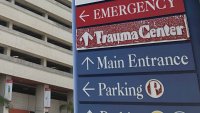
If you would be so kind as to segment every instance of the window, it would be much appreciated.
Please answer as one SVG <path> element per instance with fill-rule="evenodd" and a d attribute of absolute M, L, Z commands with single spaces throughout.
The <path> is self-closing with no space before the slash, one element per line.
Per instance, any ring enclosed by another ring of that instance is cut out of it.
<path fill-rule="evenodd" d="M 39 34 L 27 29 L 20 27 L 16 25 L 13 25 L 13 29 L 19 32 L 32 36 L 38 39 L 42 40 L 42 35 Z"/>
<path fill-rule="evenodd" d="M 66 66 L 61 65 L 56 63 L 50 62 L 52 61 L 47 61 L 47 67 L 57 70 L 69 73 L 71 73 L 71 68 L 70 68 Z"/>
<path fill-rule="evenodd" d="M 4 54 L 4 48 L 2 47 L 0 47 L 0 54 Z"/>
<path fill-rule="evenodd" d="M 30 11 L 38 15 L 43 16 L 44 16 L 44 13 L 43 13 L 39 11 L 34 8 L 29 7 L 27 4 L 25 6 L 25 2 L 22 3 L 18 1 L 15 1 L 15 4 L 18 6 Z"/>
<path fill-rule="evenodd" d="M 71 50 L 72 49 L 71 46 L 68 45 L 54 40 L 49 38 L 48 39 L 47 41 L 50 43 L 63 48 L 66 49 Z"/>
<path fill-rule="evenodd" d="M 19 52 L 11 50 L 11 57 L 17 58 L 20 59 L 33 63 L 37 64 L 41 64 L 41 59 L 40 59 L 36 57 L 32 56 Z"/>
<path fill-rule="evenodd" d="M 16 92 L 30 95 L 35 95 L 36 93 L 36 88 L 25 85 L 21 84 L 18 84 L 14 83 L 13 86 L 13 92 Z"/>
<path fill-rule="evenodd" d="M 73 27 L 71 25 L 67 25 L 67 24 L 59 20 L 54 17 L 49 15 L 48 18 L 50 20 L 61 25 L 71 29 Z"/>
<path fill-rule="evenodd" d="M 71 5 L 71 3 L 69 1 L 65 0 L 54 0 L 57 2 L 63 5 L 69 7 L 67 8 L 72 8 Z"/>
<path fill-rule="evenodd" d="M 54 92 L 52 90 L 51 95 L 51 99 L 59 100 L 64 101 L 68 102 L 67 101 L 67 94 L 64 93 Z"/>
<path fill-rule="evenodd" d="M 1 26 L 5 26 L 5 28 L 8 24 L 9 23 L 3 20 L 0 20 L 0 24 Z"/>

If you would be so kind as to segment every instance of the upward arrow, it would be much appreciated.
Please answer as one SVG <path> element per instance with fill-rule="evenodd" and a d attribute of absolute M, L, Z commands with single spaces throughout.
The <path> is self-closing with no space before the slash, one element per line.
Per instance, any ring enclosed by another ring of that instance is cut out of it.
<path fill-rule="evenodd" d="M 92 65 L 93 64 L 95 63 L 88 57 L 86 57 L 84 61 L 83 61 L 81 65 L 84 65 L 86 63 L 87 64 L 86 67 L 87 65 L 87 70 L 89 70 L 89 61 Z"/>
<path fill-rule="evenodd" d="M 178 112 L 174 112 L 177 113 L 186 113 L 182 111 L 176 111 Z"/>
<path fill-rule="evenodd" d="M 92 111 L 90 110 L 86 113 L 92 113 Z"/>
<path fill-rule="evenodd" d="M 93 39 L 92 35 L 87 32 L 86 32 L 81 36 L 80 41 L 84 40 L 85 47 L 89 45 L 89 39 L 92 40 L 93 40 Z"/>

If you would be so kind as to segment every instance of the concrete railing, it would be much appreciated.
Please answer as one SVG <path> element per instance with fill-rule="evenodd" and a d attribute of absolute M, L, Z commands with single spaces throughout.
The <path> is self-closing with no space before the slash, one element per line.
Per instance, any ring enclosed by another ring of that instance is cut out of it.
<path fill-rule="evenodd" d="M 60 63 L 68 65 L 72 67 L 73 63 L 73 60 L 72 51 L 70 51 L 60 47 L 54 45 L 46 42 L 42 40 L 37 39 L 33 37 L 16 31 L 0 26 L 0 43 L 6 45 L 23 51 L 30 52 L 31 50 L 31 53 L 36 55 L 39 56 L 55 61 L 60 62 Z"/>
<path fill-rule="evenodd" d="M 2 54 L 0 54 L 0 62 L 4 65 L 0 65 L 0 72 L 13 76 L 19 77 L 36 81 L 41 82 L 47 84 L 51 84 L 57 86 L 66 88 L 73 89 L 73 78 L 72 74 L 60 71 L 46 67 L 36 64 L 23 60 L 15 58 Z"/>
<path fill-rule="evenodd" d="M 0 15 L 6 18 L 12 19 L 12 21 L 14 21 L 18 23 L 20 23 L 31 28 L 34 28 L 31 30 L 35 31 L 37 28 L 37 31 L 44 33 L 57 38 L 62 41 L 71 44 L 72 42 L 72 38 L 71 29 L 67 29 L 66 27 L 56 24 L 56 23 L 49 20 L 43 17 L 33 13 L 29 11 L 15 5 L 5 1 L 0 1 Z"/>

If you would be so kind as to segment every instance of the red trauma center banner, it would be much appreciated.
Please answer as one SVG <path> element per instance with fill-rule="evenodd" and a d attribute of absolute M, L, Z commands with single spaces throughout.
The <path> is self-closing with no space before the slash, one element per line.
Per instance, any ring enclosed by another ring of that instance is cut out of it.
<path fill-rule="evenodd" d="M 135 45 L 151 43 L 157 43 L 175 41 L 185 40 L 189 40 L 189 35 L 187 23 L 185 15 L 178 15 L 176 16 L 165 17 L 159 18 L 130 22 L 125 23 L 117 24 L 102 26 L 86 28 L 81 29 L 77 29 L 77 37 L 76 35 L 77 41 L 77 49 L 80 50 L 88 49 L 112 47 L 130 45 Z"/>

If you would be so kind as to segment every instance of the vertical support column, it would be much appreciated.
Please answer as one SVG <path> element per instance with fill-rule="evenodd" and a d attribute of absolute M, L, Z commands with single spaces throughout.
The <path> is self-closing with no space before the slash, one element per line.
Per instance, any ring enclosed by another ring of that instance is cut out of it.
<path fill-rule="evenodd" d="M 73 100 L 73 91 L 69 91 L 67 95 L 67 96 L 68 101 L 67 99 L 69 105 L 69 103 L 73 104 L 74 103 Z M 71 111 L 67 111 L 67 113 L 74 113 Z M 72 104 L 72 106 L 73 106 L 73 105 Z"/>
<path fill-rule="evenodd" d="M 10 47 L 6 47 L 4 51 L 4 54 L 8 56 L 12 55 L 11 54 L 11 48 Z"/>
<path fill-rule="evenodd" d="M 1 75 L 0 76 L 0 95 L 1 97 L 0 98 L 3 98 L 1 99 L 5 98 L 5 94 L 6 90 L 5 92 L 6 88 L 6 82 L 7 80 L 11 80 L 12 79 L 11 76 Z M 0 113 L 9 113 L 9 110 L 8 103 L 2 101 L 2 103 L 0 103 Z M 12 92 L 11 93 L 12 95 Z"/>
<path fill-rule="evenodd" d="M 47 42 L 47 38 L 48 39 L 46 35 L 44 35 L 43 39 L 46 43 Z"/>
<path fill-rule="evenodd" d="M 48 18 L 48 14 L 46 13 L 45 12 L 44 16 L 47 20 Z"/>
<path fill-rule="evenodd" d="M 73 102 L 73 91 L 69 91 L 67 95 L 68 102 Z"/>
<path fill-rule="evenodd" d="M 7 26 L 8 26 L 9 29 L 13 29 L 13 22 L 9 22 Z"/>
<path fill-rule="evenodd" d="M 49 109 L 50 108 L 45 108 L 44 104 L 45 102 L 44 103 L 45 93 L 45 89 L 50 87 L 48 86 L 50 85 L 38 85 L 36 91 L 36 113 L 48 113 Z"/>
<path fill-rule="evenodd" d="M 73 67 L 71 67 L 70 72 L 71 73 L 73 74 Z"/>
<path fill-rule="evenodd" d="M 10 0 L 11 3 L 15 4 L 15 0 Z"/>
<path fill-rule="evenodd" d="M 43 58 L 41 62 L 41 65 L 46 67 L 47 65 L 47 59 L 45 58 Z"/>

